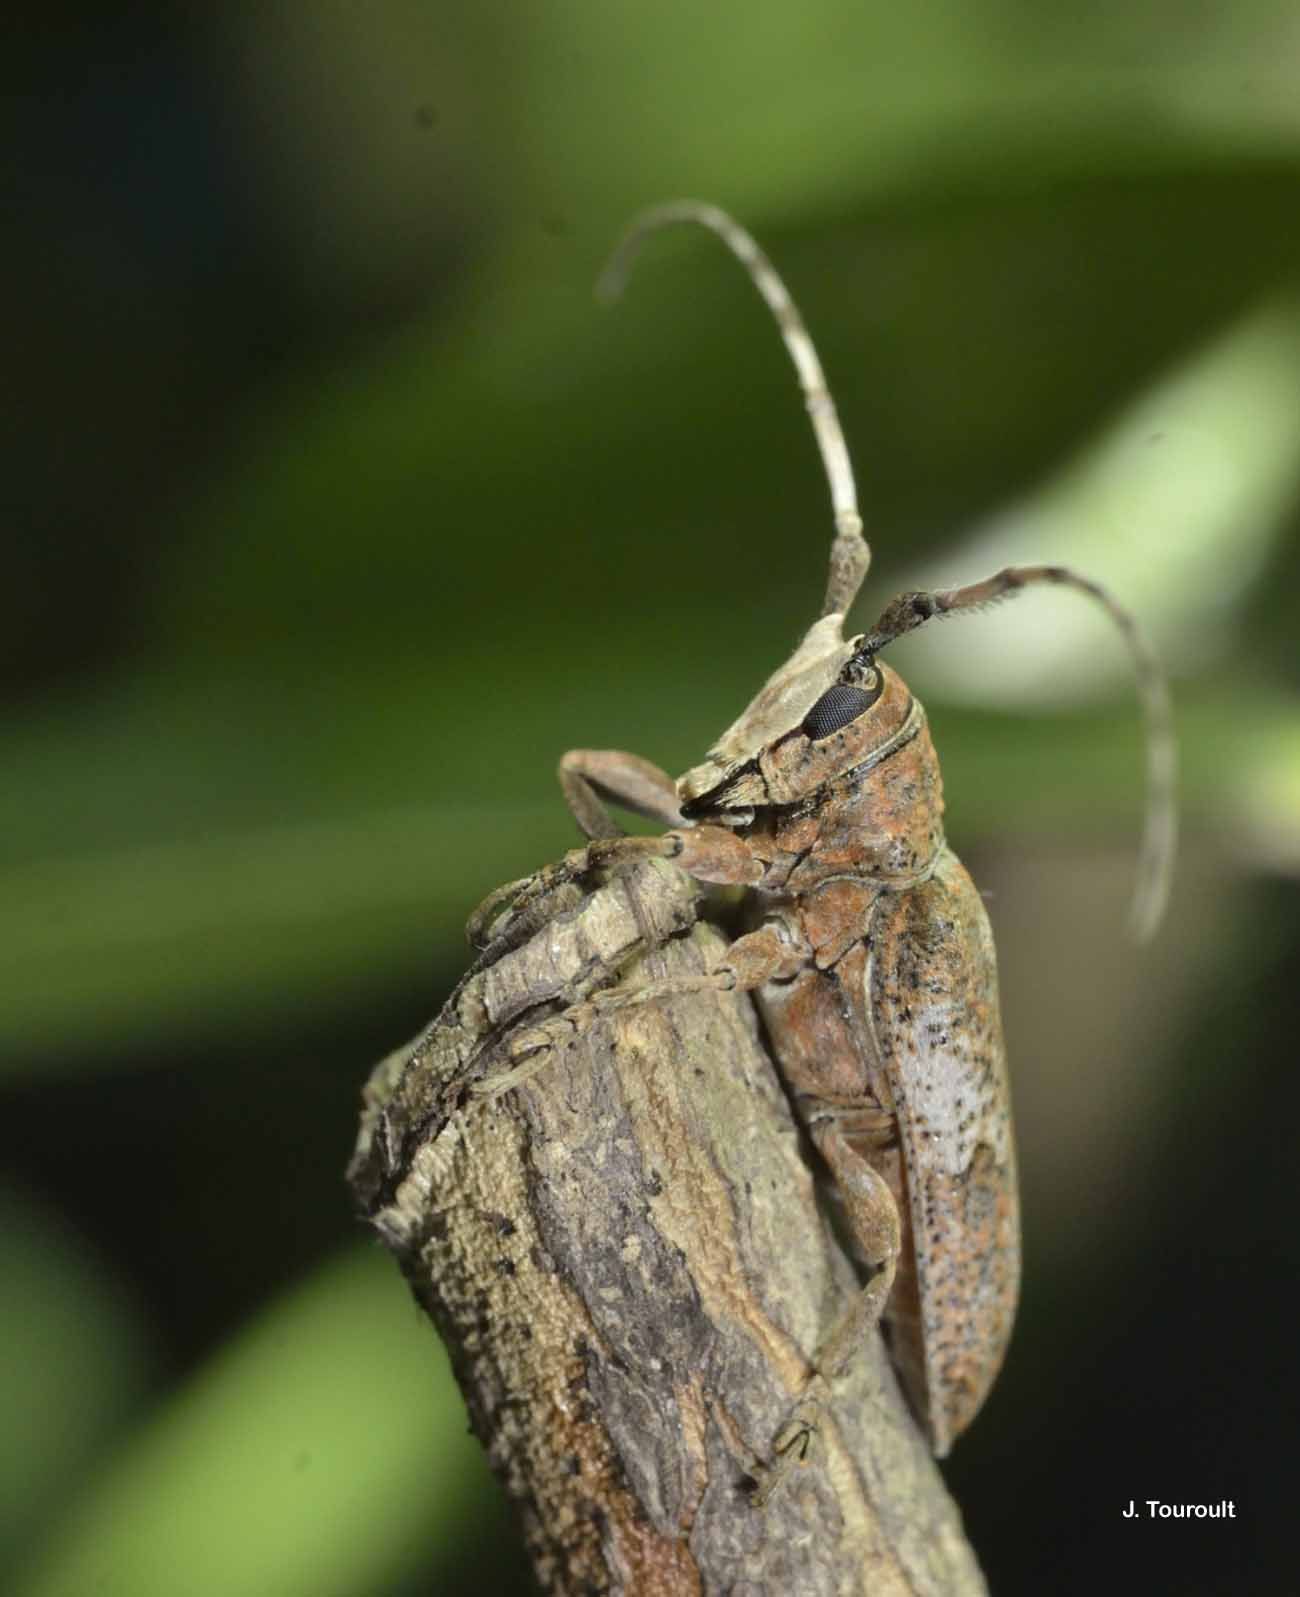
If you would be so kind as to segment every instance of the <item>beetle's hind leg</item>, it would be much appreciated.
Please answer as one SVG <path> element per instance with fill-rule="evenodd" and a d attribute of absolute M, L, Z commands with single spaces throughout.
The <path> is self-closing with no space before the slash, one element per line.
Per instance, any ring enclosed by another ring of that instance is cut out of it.
<path fill-rule="evenodd" d="M 873 1273 L 832 1328 L 814 1356 L 814 1371 L 793 1413 L 774 1440 L 773 1459 L 753 1495 L 753 1505 L 763 1508 L 796 1467 L 806 1463 L 814 1448 L 819 1425 L 831 1401 L 831 1384 L 845 1374 L 858 1350 L 877 1330 L 893 1287 L 901 1245 L 901 1223 L 895 1198 L 884 1178 L 850 1142 L 833 1116 L 810 1120 L 809 1133 L 832 1175 L 856 1254 Z"/>

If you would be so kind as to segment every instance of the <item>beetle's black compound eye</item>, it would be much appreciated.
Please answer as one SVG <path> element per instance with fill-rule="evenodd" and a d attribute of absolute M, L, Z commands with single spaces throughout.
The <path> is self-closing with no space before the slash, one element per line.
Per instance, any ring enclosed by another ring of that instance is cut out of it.
<path fill-rule="evenodd" d="M 802 723 L 801 730 L 812 742 L 822 740 L 854 721 L 877 701 L 883 689 L 884 681 L 882 674 L 873 667 L 864 687 L 841 682 L 835 683 L 814 703 Z"/>

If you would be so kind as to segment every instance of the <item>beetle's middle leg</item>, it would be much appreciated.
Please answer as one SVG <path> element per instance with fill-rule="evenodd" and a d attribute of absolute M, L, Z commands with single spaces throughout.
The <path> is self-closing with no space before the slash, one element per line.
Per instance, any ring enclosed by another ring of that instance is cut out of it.
<path fill-rule="evenodd" d="M 601 1018 L 621 1009 L 691 993 L 750 991 L 775 978 L 792 974 L 806 962 L 807 949 L 789 938 L 778 924 L 770 923 L 733 941 L 715 966 L 698 976 L 675 976 L 634 986 L 603 990 L 516 1034 L 509 1049 L 513 1067 L 480 1081 L 471 1089 L 477 1096 L 493 1098 L 526 1083 L 548 1063 L 554 1050 L 571 1041 Z"/>
<path fill-rule="evenodd" d="M 814 1370 L 792 1416 L 779 1433 L 774 1444 L 775 1458 L 752 1497 L 756 1506 L 763 1507 L 796 1465 L 805 1463 L 812 1448 L 820 1416 L 828 1405 L 832 1383 L 845 1374 L 857 1352 L 878 1328 L 893 1286 L 901 1247 L 901 1222 L 894 1196 L 885 1179 L 851 1143 L 832 1115 L 810 1120 L 809 1134 L 831 1173 L 843 1209 L 856 1255 L 873 1273 L 832 1328 L 814 1356 Z"/>

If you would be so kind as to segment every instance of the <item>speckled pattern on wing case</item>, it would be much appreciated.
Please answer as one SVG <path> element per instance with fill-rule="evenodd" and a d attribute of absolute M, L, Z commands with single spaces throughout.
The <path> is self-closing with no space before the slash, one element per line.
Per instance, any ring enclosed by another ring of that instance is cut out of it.
<path fill-rule="evenodd" d="M 962 864 L 945 848 L 930 879 L 905 893 L 881 895 L 874 909 L 862 1022 L 869 1026 L 896 1108 L 915 1252 L 921 1320 L 915 1358 L 924 1373 L 926 1415 L 936 1452 L 942 1454 L 976 1414 L 1002 1362 L 1014 1318 L 1019 1282 L 1019 1220 L 1006 1058 L 999 1013 L 995 953 L 984 905 Z M 913 1359 L 899 1356 L 905 1370 Z"/>

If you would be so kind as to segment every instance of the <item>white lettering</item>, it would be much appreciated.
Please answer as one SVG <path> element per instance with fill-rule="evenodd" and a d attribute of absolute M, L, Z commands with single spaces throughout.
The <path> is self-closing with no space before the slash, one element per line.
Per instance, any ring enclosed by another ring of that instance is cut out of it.
<path fill-rule="evenodd" d="M 1236 1518 L 1236 1506 L 1233 1500 L 1224 1499 L 1214 1504 L 1173 1504 L 1154 1499 L 1144 1500 L 1149 1518 L 1176 1519 L 1201 1518 Z M 1128 1509 L 1124 1511 L 1124 1517 L 1135 1517 L 1136 1511 L 1134 1503 L 1130 1502 Z"/>

